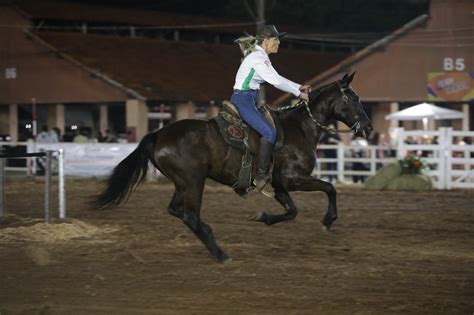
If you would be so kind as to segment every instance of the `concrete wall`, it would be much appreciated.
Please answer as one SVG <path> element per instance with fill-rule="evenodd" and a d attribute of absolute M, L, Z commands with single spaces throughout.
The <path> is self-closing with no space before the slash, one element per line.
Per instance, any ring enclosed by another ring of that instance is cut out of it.
<path fill-rule="evenodd" d="M 185 102 L 187 103 L 178 104 L 176 107 L 176 120 L 180 120 L 190 118 L 194 118 L 195 116 L 196 110 L 196 106 L 191 102 Z"/>
<path fill-rule="evenodd" d="M 143 136 L 145 136 L 148 131 L 148 120 L 147 116 L 148 112 L 148 109 L 145 102 L 134 99 L 129 99 L 126 103 L 126 118 L 127 132 L 128 142 L 135 142 L 140 141 Z"/>

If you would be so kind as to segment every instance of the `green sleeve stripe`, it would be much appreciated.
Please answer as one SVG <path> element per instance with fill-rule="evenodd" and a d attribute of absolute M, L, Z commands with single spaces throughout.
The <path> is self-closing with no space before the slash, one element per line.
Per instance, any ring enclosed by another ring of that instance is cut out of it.
<path fill-rule="evenodd" d="M 242 85 L 241 91 L 242 90 L 249 90 L 250 88 L 249 84 L 255 72 L 256 71 L 252 68 L 248 75 L 244 81 Z"/>

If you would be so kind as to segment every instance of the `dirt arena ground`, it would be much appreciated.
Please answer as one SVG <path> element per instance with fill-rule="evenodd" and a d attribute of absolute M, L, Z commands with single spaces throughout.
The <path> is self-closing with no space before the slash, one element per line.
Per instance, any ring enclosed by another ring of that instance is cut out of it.
<path fill-rule="evenodd" d="M 136 191 L 125 206 L 112 211 L 93 212 L 88 210 L 85 202 L 99 190 L 99 182 L 90 180 L 67 180 L 67 204 L 69 220 L 47 226 L 41 222 L 44 200 L 42 180 L 8 179 L 6 187 L 6 206 L 9 216 L 0 226 L 0 314 L 311 314 L 474 314 L 474 191 L 390 192 L 374 192 L 356 188 L 338 188 L 339 217 L 330 233 L 323 232 L 319 220 L 323 217 L 327 203 L 323 193 L 292 193 L 301 210 L 295 221 L 269 226 L 247 220 L 250 215 L 262 210 L 277 213 L 282 210 L 276 201 L 253 193 L 248 200 L 242 199 L 225 186 L 208 185 L 205 192 L 202 216 L 213 228 L 218 243 L 234 260 L 230 264 L 219 264 L 213 260 L 202 245 L 182 222 L 167 214 L 166 208 L 174 190 L 170 184 L 145 183 Z"/>

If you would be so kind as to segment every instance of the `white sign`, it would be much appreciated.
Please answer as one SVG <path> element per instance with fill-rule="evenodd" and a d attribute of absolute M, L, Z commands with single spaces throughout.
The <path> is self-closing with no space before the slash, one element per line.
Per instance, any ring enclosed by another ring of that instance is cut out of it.
<path fill-rule="evenodd" d="M 137 147 L 138 143 L 62 143 L 28 143 L 28 152 L 39 152 L 43 150 L 53 150 L 64 149 L 65 176 L 72 176 L 89 177 L 100 176 L 106 176 L 110 175 L 113 169 L 120 161 L 126 157 Z"/>
<path fill-rule="evenodd" d="M 17 71 L 16 68 L 12 67 L 10 68 L 5 68 L 5 78 L 8 79 L 16 79 L 17 75 Z"/>

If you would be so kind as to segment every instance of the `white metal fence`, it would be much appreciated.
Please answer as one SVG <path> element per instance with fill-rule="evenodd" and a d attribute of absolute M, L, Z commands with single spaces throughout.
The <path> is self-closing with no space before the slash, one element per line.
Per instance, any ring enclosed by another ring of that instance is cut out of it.
<path fill-rule="evenodd" d="M 430 167 L 425 173 L 433 179 L 435 187 L 439 189 L 466 188 L 474 188 L 474 145 L 461 141 L 463 138 L 474 139 L 474 131 L 454 131 L 450 128 L 440 128 L 436 131 L 406 131 L 402 128 L 397 128 L 394 133 L 396 137 L 393 145 L 383 146 L 349 146 L 341 144 L 337 145 L 318 145 L 318 152 L 317 167 L 315 171 L 315 176 L 327 179 L 334 176 L 341 182 L 351 181 L 356 176 L 369 176 L 375 174 L 377 170 L 384 165 L 394 162 L 410 154 L 420 156 Z M 325 157 L 330 150 L 337 150 L 337 158 Z M 357 150 L 364 152 L 364 157 L 352 157 Z M 329 163 L 334 163 L 338 167 L 333 171 Z M 353 167 L 360 163 L 364 167 Z"/>
<path fill-rule="evenodd" d="M 426 172 L 433 180 L 435 187 L 439 189 L 466 188 L 474 188 L 474 145 L 454 140 L 463 138 L 474 139 L 474 132 L 454 131 L 450 128 L 441 128 L 436 131 L 406 131 L 402 128 L 398 128 L 394 131 L 395 137 L 392 145 L 374 146 L 326 145 L 319 145 L 317 153 L 317 164 L 313 176 L 326 179 L 332 178 L 344 183 L 360 180 L 376 173 L 379 168 L 389 163 L 395 162 L 407 155 L 407 153 L 419 155 L 431 168 Z M 71 176 L 104 176 L 137 146 L 137 143 L 90 143 L 86 144 L 66 143 L 44 144 L 20 143 L 0 142 L 0 146 L 26 146 L 29 153 L 39 149 L 46 150 L 56 150 L 60 148 L 65 149 L 65 174 Z M 28 166 L 20 167 L 7 167 L 6 170 L 19 170 L 29 174 Z M 361 152 L 362 157 L 354 157 L 354 152 Z M 334 157 L 328 157 L 328 153 L 335 153 Z"/>

